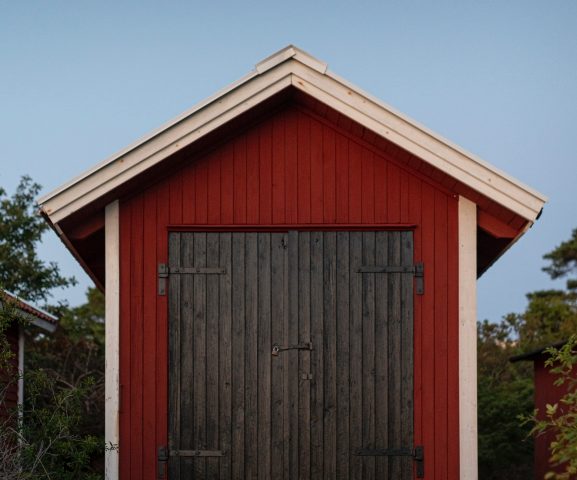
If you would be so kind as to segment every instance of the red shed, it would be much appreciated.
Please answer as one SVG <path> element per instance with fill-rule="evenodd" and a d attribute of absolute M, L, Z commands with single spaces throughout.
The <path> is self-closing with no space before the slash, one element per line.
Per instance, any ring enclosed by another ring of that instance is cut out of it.
<path fill-rule="evenodd" d="M 259 63 L 250 74 L 142 140 L 41 200 L 43 214 L 98 285 L 106 288 L 107 328 L 106 436 L 120 448 L 107 453 L 107 478 L 138 479 L 183 478 L 381 478 L 476 479 L 476 279 L 534 223 L 546 198 L 419 125 L 327 70 L 327 65 L 291 45 Z"/>
<path fill-rule="evenodd" d="M 567 385 L 560 386 L 556 386 L 555 382 L 560 376 L 551 372 L 551 367 L 544 365 L 550 356 L 546 351 L 548 347 L 560 348 L 567 342 L 561 342 L 513 357 L 509 360 L 512 362 L 523 361 L 532 361 L 534 366 L 534 400 L 535 408 L 539 410 L 538 417 L 544 419 L 547 405 L 559 404 L 560 411 L 563 411 L 563 405 L 559 403 L 561 399 L 567 392 Z M 556 471 L 561 474 L 564 471 L 562 466 L 556 469 L 551 467 L 549 460 L 551 456 L 550 446 L 555 437 L 554 432 L 549 431 L 541 435 L 536 436 L 534 440 L 534 465 L 535 479 L 541 479 L 545 478 L 545 474 L 550 471 Z M 577 375 L 577 371 L 573 371 L 573 375 Z"/>
<path fill-rule="evenodd" d="M 10 361 L 12 372 L 0 372 L 0 427 L 14 409 L 24 401 L 24 384 L 21 375 L 24 371 L 25 340 L 24 331 L 25 323 L 18 322 L 16 318 L 10 318 L 10 324 L 4 334 L 11 348 L 13 355 Z M 57 323 L 57 318 L 4 290 L 0 290 L 0 309 L 5 309 L 7 304 L 10 307 L 5 311 L 18 316 L 24 321 L 49 333 L 56 329 Z M 20 373 L 20 378 L 16 381 L 12 380 Z M 7 383 L 5 375 L 9 377 Z"/>

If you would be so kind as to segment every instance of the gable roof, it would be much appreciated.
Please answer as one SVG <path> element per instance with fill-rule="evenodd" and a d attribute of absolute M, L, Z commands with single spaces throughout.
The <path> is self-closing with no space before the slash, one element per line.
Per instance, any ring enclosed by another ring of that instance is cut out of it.
<path fill-rule="evenodd" d="M 11 303 L 25 319 L 30 321 L 30 323 L 49 332 L 54 332 L 57 326 L 58 318 L 41 309 L 5 290 L 0 290 L 0 308 L 3 308 L 5 303 Z"/>
<path fill-rule="evenodd" d="M 530 222 L 536 219 L 546 201 L 546 197 L 429 130 L 327 70 L 327 64 L 291 45 L 263 60 L 246 76 L 194 107 L 177 118 L 39 200 L 42 212 L 56 228 L 58 223 L 104 196 L 155 165 L 285 89 L 293 87 L 316 99 L 398 146 Z"/>

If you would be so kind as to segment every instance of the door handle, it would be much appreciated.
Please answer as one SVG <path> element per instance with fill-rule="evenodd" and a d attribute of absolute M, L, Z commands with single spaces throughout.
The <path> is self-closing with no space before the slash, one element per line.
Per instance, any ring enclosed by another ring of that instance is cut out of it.
<path fill-rule="evenodd" d="M 280 352 L 288 350 L 313 350 L 312 343 L 313 342 L 304 342 L 306 343 L 302 343 L 293 345 L 285 346 L 281 346 L 275 343 L 272 348 L 272 355 L 274 356 L 278 356 Z"/>

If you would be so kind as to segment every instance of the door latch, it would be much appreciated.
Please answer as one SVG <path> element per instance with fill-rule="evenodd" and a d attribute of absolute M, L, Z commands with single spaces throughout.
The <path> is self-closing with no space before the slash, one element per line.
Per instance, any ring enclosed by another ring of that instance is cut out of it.
<path fill-rule="evenodd" d="M 275 343 L 272 348 L 272 355 L 274 356 L 278 356 L 280 352 L 288 350 L 313 350 L 312 343 L 313 342 L 304 342 L 306 343 L 302 343 L 293 345 L 285 346 L 281 346 Z"/>
<path fill-rule="evenodd" d="M 162 480 L 166 478 L 166 469 L 167 463 L 169 459 L 169 455 L 168 448 L 164 445 L 158 447 L 157 454 L 157 479 Z"/>

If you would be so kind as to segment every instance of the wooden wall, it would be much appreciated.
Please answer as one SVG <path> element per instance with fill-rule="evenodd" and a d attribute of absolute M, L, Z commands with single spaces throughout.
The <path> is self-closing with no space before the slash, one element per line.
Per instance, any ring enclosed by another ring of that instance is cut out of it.
<path fill-rule="evenodd" d="M 457 479 L 459 470 L 458 381 L 458 275 L 457 198 L 454 193 L 363 140 L 356 124 L 336 125 L 301 106 L 290 106 L 218 146 L 208 154 L 193 158 L 181 169 L 135 195 L 121 200 L 121 333 L 120 373 L 121 393 L 120 431 L 120 471 L 122 479 L 155 479 L 157 445 L 167 444 L 167 298 L 156 294 L 156 271 L 158 263 L 167 263 L 168 230 L 180 226 L 209 225 L 234 226 L 330 225 L 342 229 L 355 225 L 398 224 L 415 226 L 415 260 L 425 263 L 425 296 L 415 296 L 414 361 L 415 443 L 425 446 L 425 470 L 427 479 Z"/>

